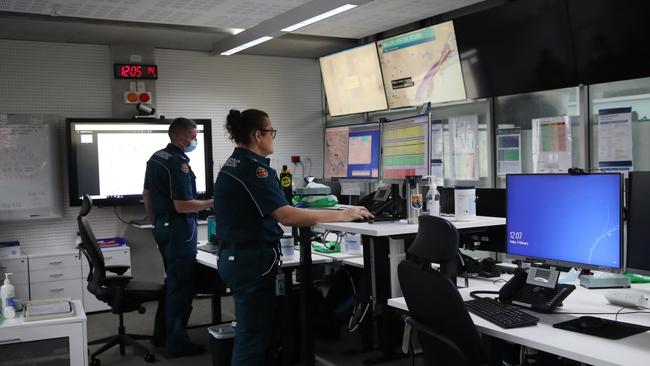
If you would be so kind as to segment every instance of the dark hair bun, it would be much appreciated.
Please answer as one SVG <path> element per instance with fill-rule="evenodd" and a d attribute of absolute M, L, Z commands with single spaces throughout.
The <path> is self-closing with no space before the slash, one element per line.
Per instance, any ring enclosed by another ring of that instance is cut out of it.
<path fill-rule="evenodd" d="M 265 128 L 266 118 L 268 118 L 268 114 L 262 111 L 253 109 L 249 109 L 242 112 L 236 109 L 231 109 L 227 115 L 225 127 L 229 135 L 229 138 L 236 143 L 241 143 L 248 144 L 250 141 L 250 136 L 254 131 Z"/>
<path fill-rule="evenodd" d="M 231 109 L 227 117 L 227 122 L 230 124 L 236 123 L 242 120 L 242 115 L 240 111 L 236 109 Z"/>

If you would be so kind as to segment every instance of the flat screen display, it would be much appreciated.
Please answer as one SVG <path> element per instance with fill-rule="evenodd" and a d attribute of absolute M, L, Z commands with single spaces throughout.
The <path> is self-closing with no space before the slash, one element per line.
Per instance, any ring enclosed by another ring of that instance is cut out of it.
<path fill-rule="evenodd" d="M 641 172 L 629 172 L 629 189 L 627 193 L 628 204 L 627 233 L 626 270 L 643 275 L 650 275 L 650 172 L 645 171 Z"/>
<path fill-rule="evenodd" d="M 381 167 L 383 179 L 403 179 L 407 176 L 412 175 L 428 175 L 429 159 L 428 134 L 429 136 L 429 115 L 427 114 L 382 123 L 381 140 L 382 154 Z"/>
<path fill-rule="evenodd" d="M 169 142 L 168 129 L 172 120 L 155 120 L 151 121 L 106 119 L 67 119 L 69 180 L 71 206 L 80 205 L 83 195 L 89 194 L 97 205 L 115 205 L 141 202 L 146 164 L 153 153 L 166 147 Z M 194 120 L 197 124 L 197 149 L 187 154 L 190 159 L 189 165 L 196 176 L 197 193 L 201 196 L 210 196 L 212 191 L 212 165 L 211 120 Z"/>
<path fill-rule="evenodd" d="M 377 42 L 380 61 L 389 108 L 395 108 L 420 105 L 427 102 L 436 103 L 459 100 L 464 100 L 466 97 L 454 27 L 452 21 L 443 23 L 390 38 Z"/>
<path fill-rule="evenodd" d="M 379 123 L 372 123 L 360 125 L 335 127 L 327 128 L 325 132 L 325 148 L 324 171 L 324 178 L 331 178 L 335 177 L 348 178 L 379 178 L 379 168 L 380 132 Z"/>
<path fill-rule="evenodd" d="M 579 80 L 581 83 L 590 84 L 630 79 L 650 76 L 650 50 L 647 46 L 650 42 L 650 33 L 647 28 L 650 11 L 650 1 L 644 0 L 626 0 L 622 2 L 607 0 L 569 0 L 568 4 L 569 14 Z"/>
<path fill-rule="evenodd" d="M 382 110 L 388 109 L 375 42 L 369 44 L 322 57 L 319 59 L 330 116 L 336 116 Z"/>
<path fill-rule="evenodd" d="M 521 175 L 507 175 L 507 190 L 506 194 L 507 206 L 507 253 L 516 257 L 542 261 L 547 264 L 574 267 L 618 271 L 622 266 L 622 176 L 618 174 L 599 174 L 577 175 L 553 174 L 523 174 Z"/>
<path fill-rule="evenodd" d="M 569 87 L 578 85 L 568 17 L 565 0 L 519 0 L 454 19 L 454 23 L 466 90 L 469 98 L 480 98 L 515 94 Z"/>

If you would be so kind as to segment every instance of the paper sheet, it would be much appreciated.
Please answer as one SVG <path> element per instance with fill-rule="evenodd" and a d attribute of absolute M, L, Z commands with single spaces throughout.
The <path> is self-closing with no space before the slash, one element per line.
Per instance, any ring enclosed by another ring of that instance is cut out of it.
<path fill-rule="evenodd" d="M 509 174 L 518 174 L 522 172 L 521 157 L 521 129 L 517 127 L 518 128 L 500 128 L 496 130 L 497 146 L 497 174 L 500 178 Z"/>
<path fill-rule="evenodd" d="M 532 143 L 533 173 L 566 173 L 571 166 L 572 162 L 572 143 L 570 121 L 569 116 L 558 116 L 560 117 L 538 118 L 532 120 Z"/>
<path fill-rule="evenodd" d="M 479 150 L 478 115 L 464 115 L 466 116 L 449 117 L 449 140 L 451 156 L 451 178 L 458 180 L 479 180 Z"/>
<path fill-rule="evenodd" d="M 599 168 L 608 171 L 628 171 L 632 170 L 633 164 L 633 146 L 631 122 L 631 107 L 624 108 L 600 109 L 598 117 L 598 156 Z"/>

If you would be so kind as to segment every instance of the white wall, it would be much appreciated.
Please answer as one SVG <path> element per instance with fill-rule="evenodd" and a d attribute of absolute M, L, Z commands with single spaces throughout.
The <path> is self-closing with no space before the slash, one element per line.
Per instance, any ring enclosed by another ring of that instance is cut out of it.
<path fill-rule="evenodd" d="M 278 168 L 294 154 L 311 158 L 314 168 L 312 173 L 318 176 L 322 175 L 322 146 L 321 91 L 319 70 L 316 60 L 252 56 L 210 57 L 204 53 L 172 50 L 156 50 L 156 56 L 160 77 L 157 83 L 157 99 L 155 103 L 159 113 L 169 117 L 209 118 L 213 120 L 213 148 L 216 174 L 219 166 L 231 153 L 233 146 L 224 136 L 223 123 L 229 109 L 235 107 L 240 109 L 257 108 L 268 112 L 278 133 L 271 165 Z M 0 40 L 0 113 L 50 113 L 70 117 L 111 117 L 111 87 L 112 69 L 109 46 Z M 70 245 L 76 236 L 76 217 L 78 208 L 68 206 L 67 170 L 64 170 L 64 218 L 54 220 L 14 222 L 0 222 L 0 240 L 19 240 L 23 247 Z M 89 217 L 97 237 L 118 236 L 119 227 L 112 208 L 94 208 Z M 61 132 L 61 145 L 65 144 Z M 67 169 L 65 158 L 62 166 Z"/>

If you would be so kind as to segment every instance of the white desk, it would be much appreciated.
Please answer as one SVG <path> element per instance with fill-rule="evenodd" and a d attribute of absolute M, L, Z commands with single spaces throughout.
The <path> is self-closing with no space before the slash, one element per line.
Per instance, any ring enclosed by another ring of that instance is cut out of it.
<path fill-rule="evenodd" d="M 214 254 L 199 250 L 197 252 L 196 261 L 201 264 L 214 269 L 218 269 L 217 266 L 217 256 Z M 292 257 L 282 257 L 282 268 L 296 267 L 300 265 L 300 252 L 296 250 Z M 329 263 L 333 262 L 333 259 L 328 257 L 317 254 L 312 253 L 312 264 Z"/>
<path fill-rule="evenodd" d="M 363 252 L 358 253 L 354 254 L 344 253 L 322 253 L 312 250 L 312 256 L 316 255 L 330 258 L 335 262 L 343 261 L 347 259 L 354 258 L 363 258 Z"/>
<path fill-rule="evenodd" d="M 32 347 L 38 347 L 38 353 L 32 361 L 37 364 L 37 358 L 42 358 L 50 346 L 57 355 L 61 354 L 57 351 L 59 347 L 58 339 L 67 338 L 70 366 L 88 366 L 88 357 L 86 315 L 80 300 L 72 300 L 75 308 L 75 315 L 71 317 L 25 322 L 22 315 L 17 314 L 15 319 L 5 319 L 0 322 L 0 352 L 5 360 L 19 350 L 20 354 L 29 353 Z M 22 361 L 30 364 L 30 360 L 21 359 L 15 361 Z M 48 342 L 53 342 L 49 346 Z M 24 347 L 20 343 L 25 343 Z"/>
<path fill-rule="evenodd" d="M 322 223 L 313 227 L 316 229 L 355 233 L 369 236 L 378 237 L 399 235 L 414 234 L 418 232 L 418 224 L 409 224 L 397 222 L 358 223 L 350 222 L 335 222 L 333 223 Z M 498 217 L 477 216 L 475 220 L 471 221 L 456 221 L 452 215 L 444 217 L 458 229 L 462 229 L 491 226 L 506 225 L 506 219 Z"/>
<path fill-rule="evenodd" d="M 553 328 L 554 323 L 575 318 L 579 316 L 559 313 L 576 313 L 601 312 L 616 313 L 621 307 L 608 304 L 604 296 L 607 290 L 590 290 L 577 285 L 576 290 L 565 299 L 564 305 L 553 314 L 530 313 L 541 319 L 537 326 L 509 329 L 504 329 L 482 318 L 470 313 L 471 317 L 479 332 L 515 343 L 578 361 L 594 365 L 607 365 L 644 366 L 650 364 L 650 331 L 618 340 L 610 340 L 569 331 Z M 464 300 L 470 300 L 469 292 L 476 290 L 498 290 L 504 283 L 495 284 L 491 281 L 476 279 L 470 279 L 470 288 L 458 289 Z M 641 325 L 650 326 L 650 314 L 625 314 L 618 316 L 618 320 Z M 388 299 L 388 305 L 408 312 L 404 298 Z M 650 284 L 636 285 L 632 287 L 650 290 Z M 604 318 L 615 319 L 613 315 L 593 315 Z"/>
<path fill-rule="evenodd" d="M 353 258 L 350 258 L 344 259 L 341 261 L 345 264 L 353 266 L 359 268 L 364 268 L 364 258 L 362 257 L 357 257 Z"/>

